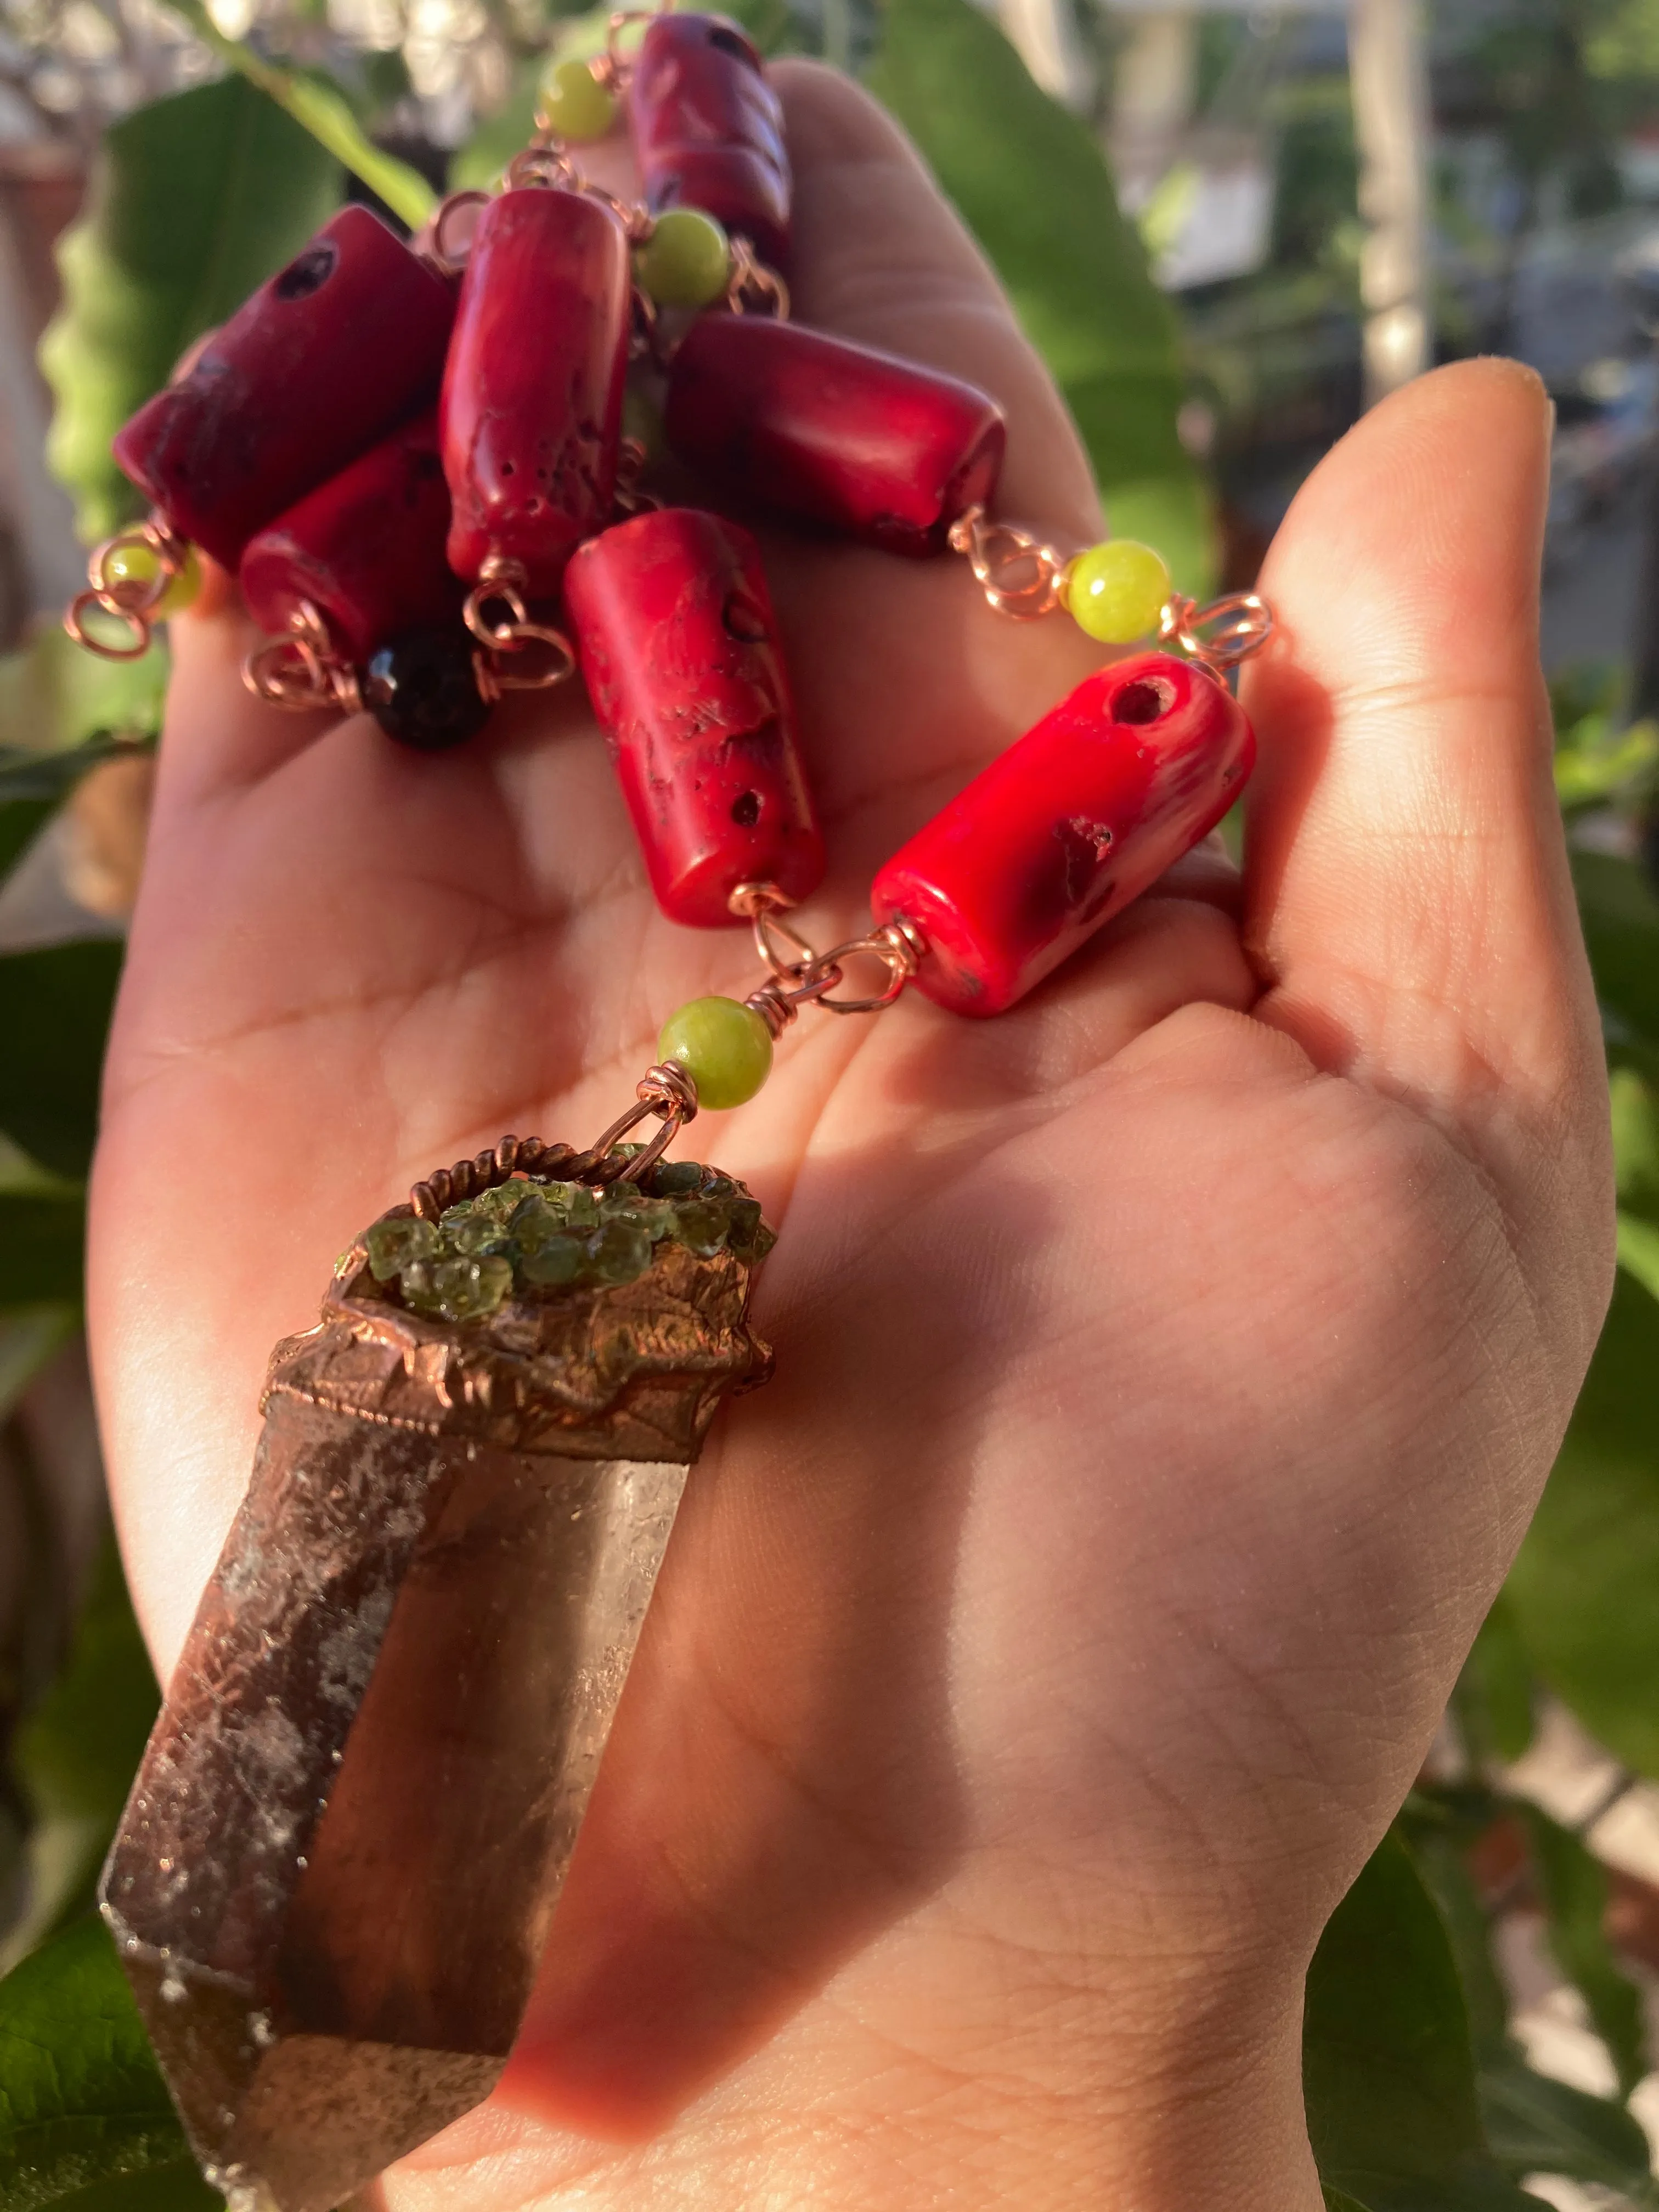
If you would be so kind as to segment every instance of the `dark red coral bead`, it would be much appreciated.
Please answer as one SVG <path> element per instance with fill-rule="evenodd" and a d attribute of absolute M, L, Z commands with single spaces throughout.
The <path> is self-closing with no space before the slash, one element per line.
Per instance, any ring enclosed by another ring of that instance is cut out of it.
<path fill-rule="evenodd" d="M 746 236 L 762 260 L 779 267 L 789 251 L 792 182 L 780 102 L 763 73 L 759 55 L 741 28 L 721 16 L 700 14 L 663 14 L 653 18 L 644 36 L 629 81 L 630 127 L 650 210 L 684 206 L 700 209 L 717 218 L 731 234 Z"/>
<path fill-rule="evenodd" d="M 644 514 L 583 545 L 565 574 L 565 605 L 592 701 L 609 744 L 659 904 L 672 920 L 695 927 L 731 926 L 730 893 L 744 880 L 770 880 L 796 900 L 807 896 L 823 878 L 825 853 L 795 739 L 793 703 L 757 548 L 746 530 L 701 511 L 675 508 Z"/>
<path fill-rule="evenodd" d="M 303 600 L 310 600 L 325 617 L 331 635 L 354 663 L 362 664 L 388 639 L 404 631 L 459 623 L 464 592 L 445 557 L 451 504 L 439 454 L 435 412 L 428 409 L 301 500 L 250 540 L 240 566 L 242 594 L 252 615 L 268 632 L 283 629 Z"/>
<path fill-rule="evenodd" d="M 114 440 L 115 460 L 177 531 L 233 569 L 252 534 L 436 394 L 455 310 L 454 291 L 368 210 L 351 205 L 331 220 L 299 257 L 258 289 L 210 339 L 186 376 L 140 408 Z"/>
<path fill-rule="evenodd" d="M 970 504 L 992 501 L 1005 450 L 1006 424 L 994 401 L 969 384 L 884 353 L 793 324 L 755 316 L 709 313 L 698 317 L 675 356 L 668 383 L 665 428 L 675 453 L 726 494 L 911 556 L 927 556 L 945 550 L 950 526 Z"/>
<path fill-rule="evenodd" d="M 535 187 L 507 191 L 488 205 L 475 231 L 444 380 L 440 414 L 441 449 L 453 507 L 448 557 L 458 574 L 472 582 L 492 552 L 522 562 L 532 596 L 553 593 L 572 551 L 610 519 L 615 488 L 631 293 L 629 250 L 622 225 L 607 204 L 586 193 Z"/>
<path fill-rule="evenodd" d="M 1223 685 L 1200 667 L 1155 652 L 1121 660 L 1092 675 L 990 765 L 883 866 L 872 890 L 878 923 L 905 917 L 919 927 L 928 945 L 916 981 L 931 999 L 963 1014 L 993 1015 L 1009 1008 L 1211 830 L 1236 799 L 1255 761 L 1255 738 L 1246 714 Z"/>

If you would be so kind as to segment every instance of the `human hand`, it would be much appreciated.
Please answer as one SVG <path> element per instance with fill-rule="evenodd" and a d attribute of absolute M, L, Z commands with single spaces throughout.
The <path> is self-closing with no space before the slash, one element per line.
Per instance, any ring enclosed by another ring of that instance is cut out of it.
<path fill-rule="evenodd" d="M 1401 1797 L 1551 1461 L 1609 1285 L 1611 1206 L 1600 1046 L 1561 846 L 1534 631 L 1548 408 L 1525 371 L 1483 362 L 1429 377 L 1368 417 L 1304 489 L 1263 578 L 1282 627 L 1245 688 L 1261 739 L 1242 886 L 1197 854 L 1012 1014 L 968 1024 L 912 997 L 876 1021 L 803 1018 L 761 1097 L 692 1144 L 753 1185 L 783 1233 L 757 1299 L 778 1379 L 726 1416 L 692 1479 L 520 2045 L 498 2095 L 380 2185 L 390 2212 L 504 2212 L 518 2206 L 1133 2204 L 1139 2212 L 1316 2212 L 1298 2081 L 1300 1981 L 1321 1925 Z M 182 623 L 144 884 L 111 1052 L 94 1199 L 90 1317 L 123 1544 L 159 1664 L 170 1667 L 246 1477 L 269 1346 L 312 1317 L 332 1255 L 416 1177 L 513 1131 L 586 1143 L 629 1097 L 662 1017 L 697 993 L 751 987 L 746 939 L 678 931 L 655 914 L 602 745 L 579 699 L 520 703 L 459 755 L 411 758 L 366 723 L 275 715 L 239 686 L 249 626 L 233 611 Z M 874 866 L 1091 663 L 1072 625 L 999 623 L 955 561 L 921 566 L 775 535 L 766 545 L 833 866 L 805 921 L 818 942 L 853 933 Z M 885 120 L 838 79 L 793 64 L 779 70 L 797 167 L 801 316 L 964 373 L 999 393 L 1012 425 L 1000 511 L 1073 544 L 1099 534 L 1077 439 L 975 252 Z"/>

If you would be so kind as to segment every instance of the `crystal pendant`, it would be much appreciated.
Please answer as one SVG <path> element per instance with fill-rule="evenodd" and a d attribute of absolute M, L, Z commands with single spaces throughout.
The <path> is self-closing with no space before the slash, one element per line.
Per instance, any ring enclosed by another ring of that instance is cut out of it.
<path fill-rule="evenodd" d="M 430 1221 L 404 1207 L 378 1221 L 342 1259 L 317 1328 L 276 1347 L 252 1483 L 194 1622 L 105 1873 L 104 1911 L 204 2172 L 246 2212 L 324 2212 L 487 2095 L 517 2030 L 690 1464 L 723 1395 L 765 1379 L 769 1360 L 745 1320 L 754 1269 L 771 1237 L 741 1186 L 686 1163 L 655 1169 L 638 1189 L 547 1179 L 573 1156 L 523 1145 L 503 1155 L 537 1162 L 538 1181 L 491 1182 L 494 1155 L 434 1182 L 462 1199 Z"/>

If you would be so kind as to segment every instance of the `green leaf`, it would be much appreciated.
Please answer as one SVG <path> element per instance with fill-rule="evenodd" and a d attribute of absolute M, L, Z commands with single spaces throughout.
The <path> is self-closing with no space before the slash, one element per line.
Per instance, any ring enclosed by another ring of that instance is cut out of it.
<path fill-rule="evenodd" d="M 1571 856 L 1572 871 L 1597 993 L 1614 1036 L 1630 1036 L 1650 1047 L 1659 1047 L 1659 899 L 1634 862 L 1605 854 L 1575 850 Z"/>
<path fill-rule="evenodd" d="M 1534 1679 L 1523 1640 L 1511 1609 L 1501 1593 L 1482 1626 L 1454 1692 L 1453 1711 L 1468 1754 L 1478 1767 L 1497 1759 L 1512 1762 L 1523 1755 L 1534 1735 Z"/>
<path fill-rule="evenodd" d="M 1608 1889 L 1604 1869 L 1580 1839 L 1533 1803 L 1522 1802 L 1516 1808 L 1526 1828 L 1533 1863 L 1547 1917 L 1547 1939 L 1558 1966 L 1583 1996 L 1594 2026 L 1613 2062 L 1622 2096 L 1627 2097 L 1649 2070 L 1641 1995 L 1617 1965 L 1602 1929 Z"/>
<path fill-rule="evenodd" d="M 1620 730 L 1611 716 L 1595 713 L 1560 733 L 1553 759 L 1558 800 L 1565 812 L 1606 803 L 1650 776 L 1659 760 L 1659 725 L 1649 719 Z"/>
<path fill-rule="evenodd" d="M 159 641 L 138 660 L 117 661 L 103 659 L 76 646 L 59 625 L 40 629 L 23 647 L 0 657 L 0 798 L 58 796 L 61 792 L 38 784 L 26 793 L 16 787 L 16 763 L 78 746 L 97 734 L 136 739 L 155 738 L 161 727 L 169 665 L 166 647 Z"/>
<path fill-rule="evenodd" d="M 1489 2140 L 1498 2161 L 1516 2179 L 1534 2173 L 1559 2175 L 1615 2190 L 1635 2203 L 1651 2204 L 1659 2200 L 1651 2173 L 1650 2145 L 1640 2123 L 1621 2106 L 1537 2073 L 1513 2053 L 1482 2069 L 1480 2078 L 1481 2108 Z"/>
<path fill-rule="evenodd" d="M 200 2179 L 104 1926 L 90 1918 L 69 1929 L 0 1981 L 0 2203 L 7 2212 L 41 2212 L 59 2205 L 78 2212 L 222 2212 L 219 2197 Z"/>
<path fill-rule="evenodd" d="M 226 319 L 259 283 L 286 263 L 339 204 L 337 162 L 258 88 L 234 76 L 159 100 L 127 116 L 106 132 L 82 218 L 64 235 L 58 252 L 64 298 L 40 345 L 40 364 L 57 399 L 47 460 L 76 500 L 78 527 L 89 540 L 103 537 L 142 510 L 142 500 L 113 465 L 109 441 L 132 411 L 164 385 L 179 356 L 193 340 Z"/>
<path fill-rule="evenodd" d="M 1467 2008 L 1445 1926 L 1401 1839 L 1393 1832 L 1380 1845 L 1329 1922 L 1308 1973 L 1304 2035 L 1304 2084 L 1310 2133 L 1323 2182 L 1372 2212 L 1535 2212 L 1535 2204 L 1497 2166 L 1484 2134 Z"/>
<path fill-rule="evenodd" d="M 82 1297 L 85 1231 L 84 1201 L 78 1190 L 63 1195 L 12 1191 L 0 1192 L 0 1312 L 55 1304 L 79 1304 Z"/>
<path fill-rule="evenodd" d="M 11 1940 L 10 1955 L 20 1955 L 71 1917 L 92 1907 L 94 1887 L 160 1703 L 157 1684 L 131 1605 L 113 1538 L 105 1535 L 65 1666 L 16 1735 L 13 1768 L 34 1820 L 30 1842 L 31 1893 L 27 1918 Z"/>
<path fill-rule="evenodd" d="M 75 1333 L 80 1317 L 76 1305 L 66 1303 L 22 1308 L 0 1316 L 0 1423 L 7 1419 L 32 1380 Z"/>
<path fill-rule="evenodd" d="M 419 228 L 436 206 L 436 195 L 417 171 L 378 148 L 365 136 L 351 103 L 340 85 L 329 76 L 283 66 L 221 32 L 202 0 L 168 0 L 201 40 L 236 73 L 282 109 L 337 161 L 369 187 L 411 229 Z"/>
<path fill-rule="evenodd" d="M 1607 1322 L 1553 1473 L 1505 1588 L 1522 1635 L 1539 1674 L 1617 1759 L 1646 1776 L 1659 1777 L 1659 1303 L 1620 1268 Z"/>
<path fill-rule="evenodd" d="M 1213 564 L 1212 520 L 1200 476 L 1176 435 L 1182 387 L 1174 312 L 1152 283 L 1141 240 L 1119 212 L 1110 173 L 1091 131 L 1041 91 L 992 20 L 968 0 L 889 0 L 883 47 L 869 76 L 872 88 L 910 132 L 997 270 L 1028 335 L 1046 360 L 1077 421 L 1092 461 L 1113 531 L 1157 544 L 1183 588 L 1200 593 L 1209 586 Z"/>
<path fill-rule="evenodd" d="M 0 1128 L 36 1161 L 56 1174 L 83 1176 L 89 1166 L 97 1124 L 100 1081 L 106 1042 L 124 954 L 117 940 L 89 939 L 0 957 L 0 1036 L 6 1042 L 0 1061 Z"/>

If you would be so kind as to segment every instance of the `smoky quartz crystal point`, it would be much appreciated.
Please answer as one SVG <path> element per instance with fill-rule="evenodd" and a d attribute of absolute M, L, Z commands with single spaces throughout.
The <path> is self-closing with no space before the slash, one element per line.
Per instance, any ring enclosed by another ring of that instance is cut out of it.
<path fill-rule="evenodd" d="M 340 1260 L 317 1327 L 276 1346 L 251 1485 L 194 1621 L 104 1875 L 104 1911 L 203 2170 L 240 2212 L 331 2212 L 347 2196 L 489 2093 L 514 2040 L 687 1473 L 722 1397 L 766 1379 L 770 1357 L 747 1327 L 751 1279 L 771 1237 L 743 1187 L 690 1163 L 658 1165 L 635 1185 L 594 1188 L 592 1156 L 513 1141 L 419 1188 L 424 1206 L 385 1215 Z"/>

